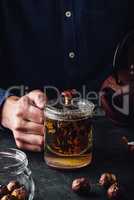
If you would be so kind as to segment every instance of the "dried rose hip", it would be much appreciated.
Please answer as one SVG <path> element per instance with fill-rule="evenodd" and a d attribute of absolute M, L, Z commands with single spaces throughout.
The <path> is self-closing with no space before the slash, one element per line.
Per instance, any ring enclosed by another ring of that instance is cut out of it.
<path fill-rule="evenodd" d="M 9 195 L 6 195 L 2 197 L 1 200 L 17 200 L 17 198 L 13 196 Z"/>
<path fill-rule="evenodd" d="M 114 200 L 123 200 L 123 191 L 121 187 L 116 183 L 112 185 L 111 185 L 107 192 L 107 195 L 109 199 Z"/>
<path fill-rule="evenodd" d="M 20 185 L 18 181 L 14 180 L 12 181 L 10 181 L 7 186 L 8 190 L 11 192 L 16 189 L 20 187 Z"/>
<path fill-rule="evenodd" d="M 105 173 L 103 174 L 102 174 L 99 180 L 99 185 L 104 187 L 107 188 L 113 184 L 117 182 L 117 179 L 115 175 L 111 173 Z"/>
<path fill-rule="evenodd" d="M 20 188 L 14 190 L 11 195 L 15 197 L 19 200 L 26 200 L 27 196 L 27 192 L 24 186 Z"/>
<path fill-rule="evenodd" d="M 123 136 L 121 139 L 121 143 L 125 145 L 128 145 L 128 141 L 127 137 Z"/>
<path fill-rule="evenodd" d="M 9 192 L 7 188 L 8 187 L 4 185 L 0 185 L 0 198 L 3 197 L 3 196 L 8 194 Z"/>
<path fill-rule="evenodd" d="M 83 177 L 75 179 L 72 183 L 72 189 L 74 192 L 81 193 L 86 193 L 90 192 L 91 188 L 91 184 L 89 180 L 90 179 L 84 178 L 86 177 Z"/>

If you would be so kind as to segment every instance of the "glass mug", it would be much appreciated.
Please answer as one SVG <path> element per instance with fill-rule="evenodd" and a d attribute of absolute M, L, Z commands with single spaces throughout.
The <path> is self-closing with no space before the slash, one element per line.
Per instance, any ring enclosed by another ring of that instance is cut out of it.
<path fill-rule="evenodd" d="M 82 99 L 77 99 L 73 98 L 70 104 L 66 104 L 58 103 L 53 105 L 52 102 L 49 102 L 46 107 L 44 112 L 45 118 L 45 136 L 44 159 L 47 165 L 55 168 L 64 169 L 71 169 L 80 168 L 86 166 L 90 164 L 92 160 L 92 154 L 93 138 L 91 118 L 93 113 L 94 108 L 94 104 L 86 100 Z"/>

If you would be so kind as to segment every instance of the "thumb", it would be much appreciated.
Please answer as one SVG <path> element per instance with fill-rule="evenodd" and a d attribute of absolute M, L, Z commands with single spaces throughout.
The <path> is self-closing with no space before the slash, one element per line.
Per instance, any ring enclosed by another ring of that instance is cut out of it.
<path fill-rule="evenodd" d="M 46 104 L 46 98 L 47 100 L 45 93 L 44 93 L 39 90 L 35 90 L 27 94 L 27 95 L 30 99 L 32 103 L 40 109 L 44 109 L 44 108 Z"/>

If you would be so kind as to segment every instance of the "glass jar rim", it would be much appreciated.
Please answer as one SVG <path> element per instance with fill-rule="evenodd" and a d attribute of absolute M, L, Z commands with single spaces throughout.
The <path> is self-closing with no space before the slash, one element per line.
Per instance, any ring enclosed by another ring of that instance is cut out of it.
<path fill-rule="evenodd" d="M 64 109 L 55 108 L 53 105 L 49 104 L 48 103 L 44 111 L 45 117 L 49 118 L 50 119 L 63 121 L 76 120 L 80 120 L 86 118 L 92 117 L 95 106 L 92 102 L 84 99 L 80 99 L 79 101 L 75 99 L 74 99 L 73 103 L 77 105 L 76 107 L 74 106 L 75 109 L 71 109 L 69 110 L 67 106 L 65 109 Z"/>
<path fill-rule="evenodd" d="M 26 154 L 20 150 L 13 148 L 5 148 L 7 149 L 3 149 L 1 150 L 0 148 L 0 173 L 4 173 L 17 174 L 21 174 L 26 168 L 28 164 L 28 162 Z M 6 158 L 6 162 L 4 162 L 5 160 Z"/>

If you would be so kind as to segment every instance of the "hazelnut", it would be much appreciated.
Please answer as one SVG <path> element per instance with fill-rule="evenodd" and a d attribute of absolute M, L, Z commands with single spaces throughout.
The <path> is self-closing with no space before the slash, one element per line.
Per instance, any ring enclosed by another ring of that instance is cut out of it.
<path fill-rule="evenodd" d="M 107 192 L 107 195 L 109 199 L 114 200 L 118 200 L 123 199 L 123 191 L 122 190 L 116 182 L 115 184 L 111 185 Z"/>
<path fill-rule="evenodd" d="M 26 200 L 27 196 L 27 192 L 25 188 L 24 187 L 24 186 L 20 188 L 14 190 L 11 195 L 15 197 L 19 200 Z"/>
<path fill-rule="evenodd" d="M 18 182 L 14 180 L 12 181 L 10 181 L 7 186 L 8 190 L 11 192 L 16 189 L 20 187 L 20 186 L 19 182 Z"/>
<path fill-rule="evenodd" d="M 0 198 L 3 197 L 3 196 L 8 194 L 9 192 L 7 188 L 8 187 L 4 185 L 0 185 Z"/>
<path fill-rule="evenodd" d="M 1 200 L 17 200 L 16 197 L 10 195 L 6 195 L 2 197 Z"/>
<path fill-rule="evenodd" d="M 72 182 L 72 189 L 74 192 L 81 193 L 86 193 L 90 192 L 91 188 L 91 186 L 90 182 L 87 178 L 83 177 L 76 179 Z"/>
<path fill-rule="evenodd" d="M 117 182 L 117 179 L 115 175 L 111 173 L 106 173 L 102 174 L 99 180 L 99 185 L 104 187 L 107 188 L 111 186 L 113 184 Z"/>

